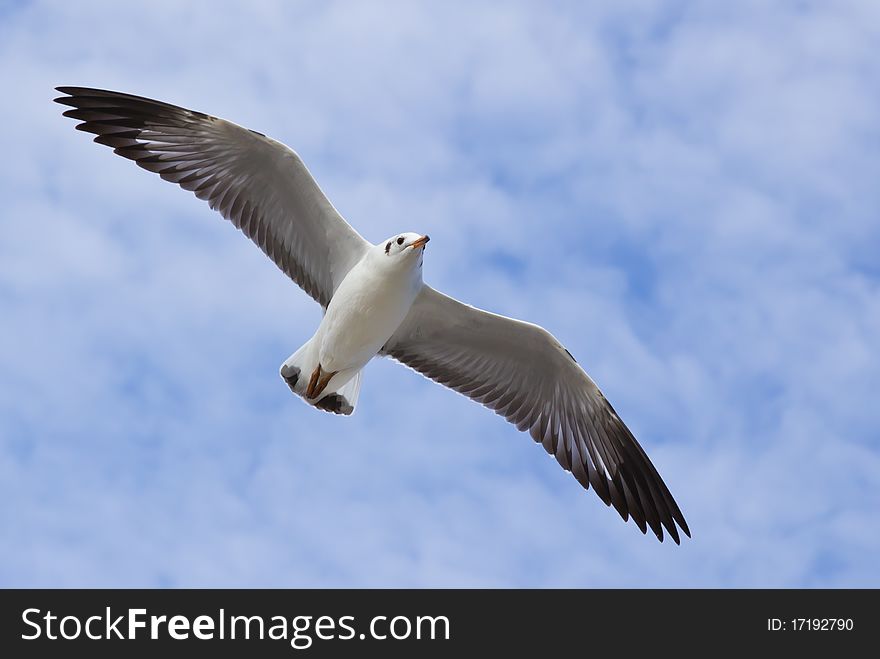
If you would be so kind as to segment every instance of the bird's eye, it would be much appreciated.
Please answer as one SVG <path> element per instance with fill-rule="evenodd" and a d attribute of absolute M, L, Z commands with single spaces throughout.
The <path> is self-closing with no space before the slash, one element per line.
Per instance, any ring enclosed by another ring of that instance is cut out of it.
<path fill-rule="evenodd" d="M 403 237 L 399 237 L 397 240 L 397 244 L 400 245 L 402 245 L 404 241 L 404 239 Z"/>

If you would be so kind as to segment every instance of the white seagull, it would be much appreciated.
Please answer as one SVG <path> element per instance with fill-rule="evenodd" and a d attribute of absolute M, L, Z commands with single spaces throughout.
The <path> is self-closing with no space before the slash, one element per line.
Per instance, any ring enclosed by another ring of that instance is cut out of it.
<path fill-rule="evenodd" d="M 347 415 L 355 410 L 364 366 L 376 355 L 388 356 L 495 411 L 539 443 L 587 490 L 591 486 L 606 505 L 613 505 L 625 521 L 631 516 L 644 534 L 648 525 L 662 542 L 665 529 L 677 544 L 680 540 L 676 523 L 686 535 L 691 536 L 681 511 L 647 455 L 592 380 L 559 341 L 542 327 L 475 308 L 444 295 L 422 282 L 422 263 L 428 235 L 401 232 L 373 246 L 349 225 L 326 198 L 296 152 L 262 134 L 209 115 L 139 96 L 82 87 L 57 87 L 63 95 L 55 101 L 73 108 L 62 113 L 81 122 L 75 128 L 98 135 L 94 141 L 204 199 L 253 241 L 277 266 L 322 306 L 325 315 L 313 336 L 281 365 L 280 374 L 291 390 L 308 404 L 324 411 Z"/>

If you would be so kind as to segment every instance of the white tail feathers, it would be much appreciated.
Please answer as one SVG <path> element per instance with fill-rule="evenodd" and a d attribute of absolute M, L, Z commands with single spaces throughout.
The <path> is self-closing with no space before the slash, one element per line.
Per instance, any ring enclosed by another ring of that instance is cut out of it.
<path fill-rule="evenodd" d="M 324 411 L 345 415 L 353 414 L 361 386 L 362 369 L 351 369 L 338 372 L 330 380 L 325 388 L 316 399 L 307 398 L 306 392 L 310 377 L 318 365 L 317 351 L 310 340 L 288 358 L 281 366 L 280 373 L 292 392 L 299 396 L 308 404 Z"/>

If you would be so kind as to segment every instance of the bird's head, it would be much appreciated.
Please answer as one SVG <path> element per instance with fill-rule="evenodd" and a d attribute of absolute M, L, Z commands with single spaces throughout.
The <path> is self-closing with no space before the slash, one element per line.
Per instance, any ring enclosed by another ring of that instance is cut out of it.
<path fill-rule="evenodd" d="M 426 244 L 429 240 L 429 236 L 410 232 L 394 235 L 379 245 L 381 248 L 386 258 L 394 259 L 395 263 L 404 260 L 420 260 Z"/>

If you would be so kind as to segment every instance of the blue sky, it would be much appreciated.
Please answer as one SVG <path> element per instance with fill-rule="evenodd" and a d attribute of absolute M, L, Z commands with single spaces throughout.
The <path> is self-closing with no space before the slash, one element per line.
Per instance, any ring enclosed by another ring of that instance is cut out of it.
<path fill-rule="evenodd" d="M 880 587 L 880 540 L 880 265 L 880 112 L 880 4 L 843 2 L 633 2 L 479 5 L 472 3 L 191 3 L 19 2 L 0 4 L 0 62 L 7 98 L 0 106 L 6 156 L 0 163 L 3 233 L 0 262 L 0 586 L 245 586 Z M 404 229 L 431 234 L 424 275 L 434 287 L 479 306 L 542 324 L 553 332 L 591 373 L 651 456 L 686 515 L 694 537 L 679 547 L 640 535 L 503 419 L 385 359 L 368 366 L 357 413 L 346 420 L 312 411 L 291 395 L 276 373 L 281 362 L 313 333 L 320 309 L 242 236 L 198 200 L 89 142 L 51 101 L 55 85 L 97 86 L 150 96 L 229 118 L 295 147 L 343 216 L 374 243 Z"/>

